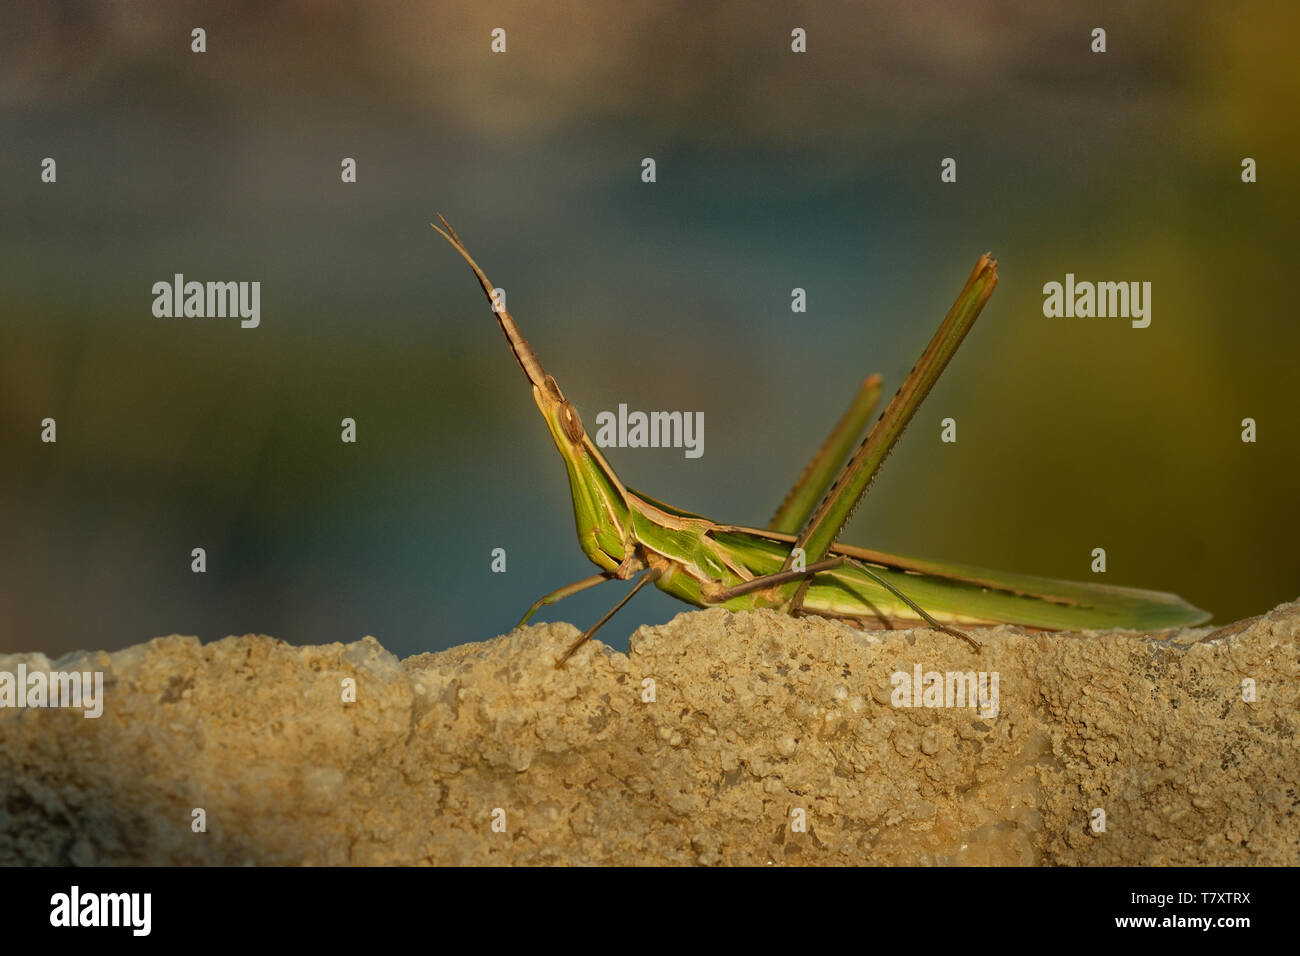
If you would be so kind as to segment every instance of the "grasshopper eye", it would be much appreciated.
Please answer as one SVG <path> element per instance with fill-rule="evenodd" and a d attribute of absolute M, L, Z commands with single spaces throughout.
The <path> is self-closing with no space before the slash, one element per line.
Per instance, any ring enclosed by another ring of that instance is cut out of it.
<path fill-rule="evenodd" d="M 565 434 L 571 441 L 578 442 L 584 435 L 585 431 L 575 407 L 566 400 L 561 407 L 561 418 Z"/>

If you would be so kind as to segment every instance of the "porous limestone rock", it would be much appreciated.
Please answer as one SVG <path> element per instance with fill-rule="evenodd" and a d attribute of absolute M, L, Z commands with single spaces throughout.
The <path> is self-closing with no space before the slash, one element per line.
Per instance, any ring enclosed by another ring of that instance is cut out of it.
<path fill-rule="evenodd" d="M 112 654 L 94 651 L 50 662 L 40 654 L 0 656 L 0 671 L 103 671 L 104 710 L 95 720 L 74 709 L 0 708 L 0 864 L 1300 864 L 1300 603 L 1228 627 L 1168 633 L 1030 633 L 1008 626 L 982 633 L 983 653 L 932 630 L 861 632 L 836 622 L 764 612 L 695 611 L 635 632 L 628 655 L 591 642 L 558 671 L 552 662 L 579 633 L 569 624 L 547 624 L 399 662 L 371 637 L 349 645 L 294 646 L 263 636 L 233 637 L 205 645 L 190 637 L 164 637 Z M 985 707 L 921 694 L 912 703 L 953 706 L 896 706 L 932 673 L 986 672 Z"/>

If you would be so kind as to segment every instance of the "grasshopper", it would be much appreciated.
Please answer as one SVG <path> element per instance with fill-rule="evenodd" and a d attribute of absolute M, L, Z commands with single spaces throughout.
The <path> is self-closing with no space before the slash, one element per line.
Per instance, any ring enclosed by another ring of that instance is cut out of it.
<path fill-rule="evenodd" d="M 881 378 L 870 375 L 765 529 L 723 524 L 669 505 L 624 485 L 587 433 L 576 410 L 542 366 L 493 286 L 447 221 L 439 216 L 445 229 L 431 224 L 469 264 L 481 284 L 567 468 L 580 546 L 601 572 L 553 591 L 532 604 L 517 626 L 523 626 L 539 609 L 607 581 L 638 579 L 625 596 L 555 661 L 558 668 L 647 583 L 691 605 L 736 611 L 761 608 L 840 619 L 862 627 L 929 626 L 967 641 L 977 653 L 981 645 L 961 628 L 1011 624 L 1043 630 L 1128 628 L 1146 630 L 1200 624 L 1211 616 L 1174 594 L 992 571 L 961 565 L 920 560 L 839 544 L 836 540 L 893 447 L 991 296 L 998 279 L 996 260 L 983 255 L 929 345 L 857 449 L 849 454 L 880 399 Z"/>

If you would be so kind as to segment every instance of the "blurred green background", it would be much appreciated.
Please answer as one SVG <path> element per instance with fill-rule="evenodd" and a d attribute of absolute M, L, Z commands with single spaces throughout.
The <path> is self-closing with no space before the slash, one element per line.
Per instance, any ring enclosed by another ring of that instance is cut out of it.
<path fill-rule="evenodd" d="M 439 211 L 456 226 L 589 426 L 603 408 L 703 411 L 705 455 L 690 461 L 677 449 L 611 449 L 606 453 L 627 484 L 720 521 L 762 525 L 868 371 L 881 371 L 892 394 L 983 250 L 1001 261 L 1000 289 L 849 526 L 846 541 L 908 554 L 1063 577 L 1088 578 L 1091 549 L 1107 548 L 1110 582 L 1177 591 L 1225 623 L 1300 595 L 1300 428 L 1296 421 L 1297 103 L 1296 6 L 1277 3 L 901 4 L 796 3 L 253 3 L 7 2 L 0 14 L 0 530 L 0 651 L 117 648 L 162 634 L 264 633 L 306 644 L 374 636 L 402 655 L 502 634 L 541 593 L 593 572 L 577 545 L 563 467 L 470 272 L 426 224 Z M 262 281 L 262 326 L 246 331 L 232 320 L 154 318 L 151 285 L 178 272 L 194 279 Z M 1083 279 L 1152 281 L 1152 323 L 1043 317 L 1041 286 L 1069 272 Z M 620 648 L 637 624 L 664 621 L 684 606 L 653 591 L 637 598 L 601 636 Z M 622 593 L 616 585 L 573 598 L 548 614 L 586 626 Z M 342 417 L 358 420 L 358 444 L 339 442 Z M 958 183 L 940 184 L 939 162 L 957 158 Z M 938 441 L 945 416 L 958 419 L 958 444 Z M 342 158 L 357 158 L 359 182 L 340 183 Z M 191 548 L 207 548 L 208 573 L 190 572 Z M 790 313 L 793 287 L 808 289 L 808 313 Z M 1258 420 L 1258 443 L 1240 442 L 1241 418 Z M 44 417 L 58 419 L 58 444 L 39 441 Z M 1240 182 L 1244 156 L 1258 160 L 1258 184 Z M 658 183 L 641 183 L 641 158 L 657 159 Z M 45 156 L 58 160 L 58 184 L 39 181 Z M 507 53 L 488 51 L 493 27 L 507 29 Z M 807 30 L 808 53 L 790 53 L 792 28 Z M 1107 29 L 1108 53 L 1089 52 L 1095 26 Z M 190 52 L 192 28 L 207 30 L 207 53 Z M 507 573 L 490 571 L 495 547 L 507 549 Z"/>

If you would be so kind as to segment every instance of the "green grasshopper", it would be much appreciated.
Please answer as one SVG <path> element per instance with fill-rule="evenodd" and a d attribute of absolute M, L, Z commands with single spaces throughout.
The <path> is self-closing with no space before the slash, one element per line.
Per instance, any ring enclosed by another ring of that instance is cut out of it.
<path fill-rule="evenodd" d="M 517 626 L 523 626 L 540 608 L 607 581 L 641 575 L 629 592 L 555 662 L 558 668 L 647 583 L 697 607 L 722 607 L 732 611 L 762 608 L 841 619 L 862 627 L 929 626 L 965 640 L 978 652 L 980 644 L 960 628 L 1011 624 L 1046 630 L 1126 628 L 1146 630 L 1199 624 L 1210 616 L 1174 594 L 998 572 L 903 557 L 835 543 L 841 531 L 893 447 L 978 316 L 997 284 L 997 262 L 983 255 L 933 339 L 868 434 L 844 464 L 880 396 L 881 378 L 870 376 L 765 529 L 721 524 L 666 504 L 625 486 L 587 434 L 576 410 L 542 366 L 490 282 L 447 221 L 439 215 L 445 230 L 431 224 L 473 268 L 566 465 L 581 549 L 602 572 L 553 591 L 532 604 Z"/>

